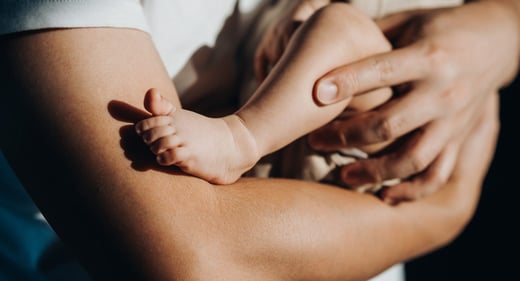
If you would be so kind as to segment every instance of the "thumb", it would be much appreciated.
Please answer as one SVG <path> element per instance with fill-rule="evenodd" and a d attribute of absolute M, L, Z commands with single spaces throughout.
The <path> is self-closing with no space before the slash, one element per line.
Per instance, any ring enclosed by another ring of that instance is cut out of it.
<path fill-rule="evenodd" d="M 317 81 L 314 86 L 313 93 L 313 97 L 315 102 L 319 105 L 324 106 L 334 104 L 341 101 L 351 97 L 351 95 L 344 91 L 340 91 L 338 84 L 333 77 L 329 77 L 325 76 Z"/>

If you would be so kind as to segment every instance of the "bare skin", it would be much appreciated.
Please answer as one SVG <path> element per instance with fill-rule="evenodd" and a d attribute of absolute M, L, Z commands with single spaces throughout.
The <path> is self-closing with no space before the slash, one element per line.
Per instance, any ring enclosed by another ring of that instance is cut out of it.
<path fill-rule="evenodd" d="M 161 96 L 155 89 L 151 89 L 145 96 L 145 103 L 150 112 L 157 116 L 139 122 L 136 126 L 136 131 L 157 157 L 157 162 L 164 166 L 176 165 L 185 172 L 202 178 L 213 183 L 227 184 L 236 181 L 243 173 L 251 168 L 260 156 L 250 133 L 237 115 L 232 115 L 222 118 L 210 118 L 189 110 L 174 107 L 173 103 Z"/>
<path fill-rule="evenodd" d="M 1 149 L 26 189 L 58 234 L 96 280 L 365 280 L 392 265 L 429 252 L 453 240 L 472 217 L 479 197 L 481 184 L 491 158 L 498 129 L 496 99 L 490 100 L 477 125 L 470 130 L 455 166 L 454 172 L 444 187 L 430 197 L 395 207 L 389 206 L 370 196 L 355 193 L 331 186 L 301 181 L 273 179 L 242 179 L 226 187 L 212 185 L 203 180 L 156 165 L 131 129 L 136 122 L 150 116 L 142 105 L 143 93 L 153 86 L 180 108 L 175 89 L 148 35 L 137 30 L 110 28 L 79 28 L 41 31 L 2 38 L 0 46 L 2 98 L 0 114 L 4 133 L 0 139 Z"/>
<path fill-rule="evenodd" d="M 450 154 L 458 154 L 457 143 L 461 142 L 460 131 L 478 120 L 489 95 L 498 91 L 515 77 L 518 70 L 520 43 L 520 2 L 515 0 L 486 0 L 467 3 L 460 7 L 399 13 L 379 20 L 378 24 L 396 46 L 393 51 L 370 57 L 336 69 L 321 78 L 318 83 L 335 84 L 338 90 L 336 96 L 329 94 L 321 98 L 319 92 L 314 93 L 317 99 L 325 104 L 382 87 L 406 85 L 407 90 L 397 98 L 384 106 L 370 112 L 357 115 L 347 120 L 338 120 L 310 135 L 310 144 L 317 150 L 328 151 L 346 146 L 361 147 L 383 142 L 402 140 L 399 145 L 386 152 L 344 167 L 342 173 L 344 183 L 354 185 L 372 182 L 377 179 L 407 178 L 401 184 L 388 188 L 381 195 L 389 200 L 416 200 L 434 192 L 446 182 L 453 166 Z"/>
<path fill-rule="evenodd" d="M 330 121 L 344 110 L 350 100 L 345 100 L 332 106 L 320 107 L 312 98 L 313 82 L 329 70 L 372 54 L 389 51 L 390 45 L 370 18 L 346 4 L 331 4 L 316 13 L 301 26 L 289 43 L 287 50 L 266 79 L 248 102 L 234 114 L 219 118 L 208 118 L 202 115 L 170 105 L 153 105 L 164 110 L 151 111 L 155 116 L 137 124 L 136 129 L 156 156 L 158 163 L 165 166 L 176 165 L 186 172 L 217 184 L 228 184 L 234 182 L 263 156 L 275 151 Z M 391 97 L 390 88 L 385 88 L 369 97 L 356 101 L 354 109 L 360 111 L 367 110 L 383 103 Z M 158 103 L 165 100 L 152 91 L 147 98 L 147 103 Z"/>

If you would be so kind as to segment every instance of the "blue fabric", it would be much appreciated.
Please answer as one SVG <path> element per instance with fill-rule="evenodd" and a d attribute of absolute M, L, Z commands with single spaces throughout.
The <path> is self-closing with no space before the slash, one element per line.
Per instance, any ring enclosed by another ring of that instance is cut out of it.
<path fill-rule="evenodd" d="M 4 156 L 0 150 L 0 281 L 8 281 L 71 280 L 90 280 L 84 271 L 66 251 L 59 239 L 51 228 L 45 221 L 8 164 Z"/>

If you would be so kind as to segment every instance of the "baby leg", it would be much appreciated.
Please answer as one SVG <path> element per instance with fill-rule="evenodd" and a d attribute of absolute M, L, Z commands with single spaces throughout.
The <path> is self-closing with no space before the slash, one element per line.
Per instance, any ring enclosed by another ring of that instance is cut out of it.
<path fill-rule="evenodd" d="M 349 103 L 349 99 L 333 105 L 320 106 L 312 98 L 312 93 L 315 81 L 331 70 L 338 67 L 374 54 L 389 51 L 390 45 L 373 20 L 349 5 L 342 3 L 337 3 L 329 5 L 318 11 L 312 16 L 295 32 L 279 62 L 275 65 L 271 72 L 251 98 L 237 113 L 253 136 L 260 154 L 264 155 L 273 152 L 315 129 L 319 128 L 339 115 Z M 386 89 L 375 95 L 370 95 L 356 103 L 356 110 L 365 110 L 372 106 L 378 105 L 387 100 L 391 95 L 390 89 Z"/>

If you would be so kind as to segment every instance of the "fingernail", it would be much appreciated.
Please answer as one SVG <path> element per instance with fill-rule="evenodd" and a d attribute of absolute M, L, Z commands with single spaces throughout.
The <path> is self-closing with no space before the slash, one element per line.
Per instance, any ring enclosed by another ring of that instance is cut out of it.
<path fill-rule="evenodd" d="M 323 80 L 325 81 L 321 81 L 318 83 L 317 92 L 317 98 L 320 103 L 325 105 L 333 103 L 337 101 L 338 99 L 338 88 L 336 84 L 329 80 Z"/>
<path fill-rule="evenodd" d="M 141 134 L 141 129 L 139 125 L 135 125 L 134 128 L 136 133 L 139 135 Z"/>

